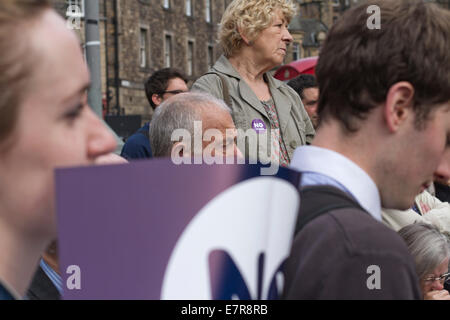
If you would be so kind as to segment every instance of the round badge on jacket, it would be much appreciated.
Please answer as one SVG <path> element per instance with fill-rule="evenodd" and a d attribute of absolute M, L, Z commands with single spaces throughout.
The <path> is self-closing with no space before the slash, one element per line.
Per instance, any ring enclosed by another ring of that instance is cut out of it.
<path fill-rule="evenodd" d="M 266 130 L 266 126 L 263 120 L 259 119 L 254 119 L 252 122 L 252 128 L 258 133 L 264 133 Z"/>

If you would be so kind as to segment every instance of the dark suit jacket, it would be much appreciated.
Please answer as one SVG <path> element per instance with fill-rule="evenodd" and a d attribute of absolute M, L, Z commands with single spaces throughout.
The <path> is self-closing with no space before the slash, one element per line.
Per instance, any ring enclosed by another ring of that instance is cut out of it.
<path fill-rule="evenodd" d="M 40 266 L 39 266 L 35 274 L 30 287 L 28 290 L 26 297 L 30 300 L 60 300 L 61 298 L 59 293 L 57 289 L 48 277 Z"/>
<path fill-rule="evenodd" d="M 330 210 L 311 221 L 295 235 L 290 256 L 286 263 L 285 287 L 284 298 L 289 299 L 410 299 L 421 299 L 420 289 L 415 269 L 415 265 L 406 245 L 400 236 L 367 214 L 355 203 L 354 207 Z M 299 215 L 309 214 L 304 211 L 310 204 L 308 198 L 303 197 Z M 344 192 L 331 188 L 337 196 L 348 197 Z M 378 278 L 379 288 L 371 286 L 378 281 L 371 281 Z M 323 193 L 317 197 L 318 201 L 323 200 Z"/>

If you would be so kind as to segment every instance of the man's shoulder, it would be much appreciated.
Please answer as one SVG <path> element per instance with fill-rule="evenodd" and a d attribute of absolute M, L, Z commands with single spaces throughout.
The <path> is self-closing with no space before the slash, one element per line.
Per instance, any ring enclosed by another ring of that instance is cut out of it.
<path fill-rule="evenodd" d="M 148 131 L 149 126 L 150 125 L 146 124 L 145 125 L 129 137 L 126 141 L 125 146 L 135 146 L 145 144 L 148 142 L 148 139 L 144 133 L 144 129 Z"/>
<path fill-rule="evenodd" d="M 27 295 L 28 300 L 57 300 L 61 299 L 60 295 L 57 289 L 43 269 L 39 266 L 34 276 L 31 284 L 28 290 Z"/>
<path fill-rule="evenodd" d="M 392 254 L 402 258 L 409 255 L 408 250 L 404 242 L 398 234 L 384 225 L 381 221 L 375 219 L 359 205 L 359 203 L 346 193 L 337 188 L 329 186 L 314 186 L 301 189 L 302 201 L 294 243 L 298 247 L 307 250 L 311 244 L 318 249 L 322 246 L 325 251 L 328 244 L 333 244 L 334 251 L 342 251 L 342 254 L 351 255 L 385 255 Z"/>
<path fill-rule="evenodd" d="M 402 256 L 409 253 L 407 248 L 400 236 L 382 223 L 376 220 L 363 210 L 355 207 L 349 207 L 331 210 L 324 214 L 305 226 L 305 231 L 314 232 L 318 230 L 328 230 L 329 241 L 336 242 L 337 245 L 345 245 L 347 250 L 356 254 L 375 254 L 379 253 L 386 254 L 389 252 L 394 253 L 400 253 Z"/>
<path fill-rule="evenodd" d="M 121 156 L 128 160 L 133 159 L 148 158 L 152 156 L 150 142 L 148 136 L 142 131 L 147 130 L 146 128 L 147 124 L 135 133 L 129 137 L 123 147 L 121 152 Z"/>
<path fill-rule="evenodd" d="M 341 208 L 326 212 L 306 225 L 294 238 L 290 256 L 286 263 L 287 299 L 305 298 L 314 299 L 416 299 L 420 298 L 414 263 L 403 241 L 396 233 L 377 221 L 361 209 L 357 208 Z M 372 271 L 381 272 L 382 285 L 381 290 L 371 290 L 367 285 Z"/>
<path fill-rule="evenodd" d="M 11 292 L 0 282 L 0 301 L 3 300 L 15 300 L 15 299 Z"/>

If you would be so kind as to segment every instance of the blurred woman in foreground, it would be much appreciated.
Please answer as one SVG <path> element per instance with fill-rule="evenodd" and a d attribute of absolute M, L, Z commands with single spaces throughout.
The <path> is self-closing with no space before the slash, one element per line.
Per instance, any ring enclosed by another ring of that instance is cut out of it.
<path fill-rule="evenodd" d="M 1 0 L 0 5 L 0 176 L 0 294 L 0 299 L 11 299 L 23 297 L 39 262 L 40 256 L 52 240 L 56 238 L 56 228 L 54 206 L 54 167 L 93 164 L 97 158 L 114 150 L 116 143 L 112 135 L 91 110 L 87 104 L 87 90 L 90 83 L 88 71 L 76 35 L 66 28 L 65 21 L 51 8 L 46 0 Z"/>

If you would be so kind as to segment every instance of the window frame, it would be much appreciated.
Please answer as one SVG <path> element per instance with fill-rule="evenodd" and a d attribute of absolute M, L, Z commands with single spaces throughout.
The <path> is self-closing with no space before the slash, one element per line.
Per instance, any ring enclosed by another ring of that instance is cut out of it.
<path fill-rule="evenodd" d="M 85 0 L 66 0 L 67 7 L 66 12 L 66 16 L 69 17 L 84 18 L 85 16 Z M 81 12 L 79 13 L 74 13 L 73 11 L 69 11 L 69 9 L 71 6 L 75 6 L 79 7 Z"/>
<path fill-rule="evenodd" d="M 212 1 L 210 0 L 205 0 L 205 20 L 207 23 L 211 23 L 213 22 L 212 15 L 213 15 L 212 10 Z"/>
<path fill-rule="evenodd" d="M 150 36 L 149 27 L 144 25 L 140 25 L 139 30 L 139 66 L 142 68 L 148 68 L 150 64 L 150 59 L 149 55 L 150 47 L 149 34 Z M 145 30 L 144 47 L 142 46 L 143 32 Z M 141 63 L 144 57 L 145 61 L 144 65 Z"/>
<path fill-rule="evenodd" d="M 193 17 L 193 1 L 191 0 L 185 0 L 185 15 L 188 17 Z M 189 7 L 188 5 L 189 2 Z M 188 10 L 189 8 L 189 12 Z"/>
<path fill-rule="evenodd" d="M 172 34 L 168 32 L 164 32 L 164 47 L 163 64 L 165 68 L 168 68 L 173 66 L 173 36 Z M 168 48 L 167 43 L 167 39 L 169 39 L 169 50 L 168 54 L 169 58 L 169 65 L 167 65 L 167 50 Z"/>
<path fill-rule="evenodd" d="M 171 0 L 163 0 L 162 3 L 163 8 L 167 10 L 169 10 L 171 7 Z"/>
<path fill-rule="evenodd" d="M 189 38 L 186 43 L 186 72 L 188 76 L 190 76 L 194 75 L 195 71 L 195 40 L 190 38 Z M 189 60 L 189 58 L 190 54 L 191 56 Z"/>

